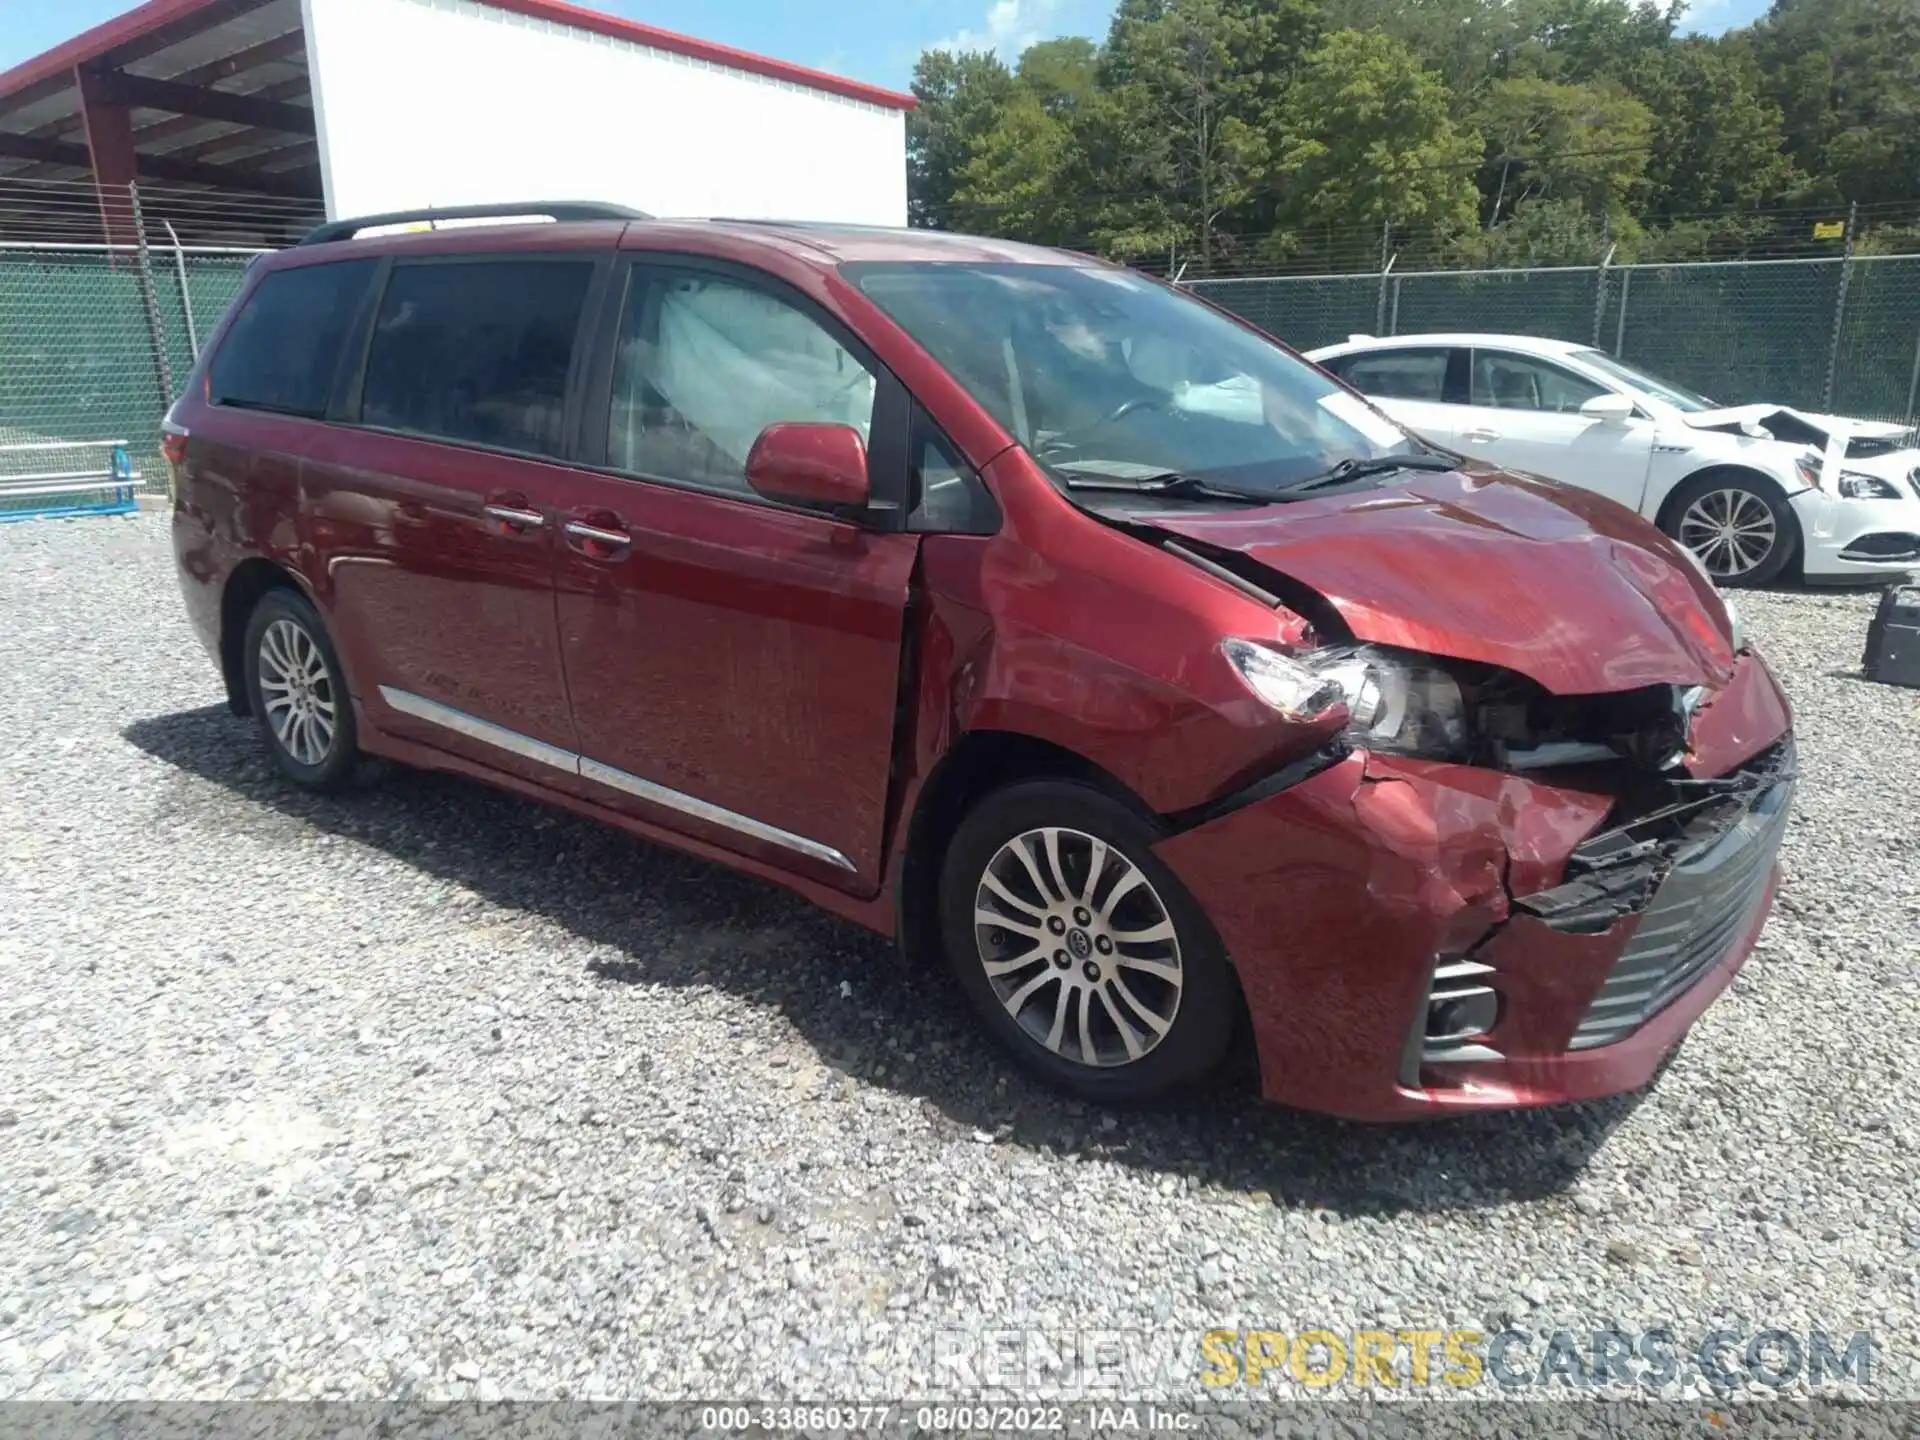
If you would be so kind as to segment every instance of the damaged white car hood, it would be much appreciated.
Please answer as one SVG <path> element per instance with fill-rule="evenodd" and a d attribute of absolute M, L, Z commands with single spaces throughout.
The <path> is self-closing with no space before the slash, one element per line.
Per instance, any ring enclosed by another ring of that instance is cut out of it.
<path fill-rule="evenodd" d="M 1850 439 L 1897 440 L 1913 433 L 1901 425 L 1802 411 L 1788 407 L 1764 403 L 1687 413 L 1680 417 L 1689 427 L 1742 434 L 1759 439 L 1774 439 L 1793 444 L 1808 444 L 1823 448 L 1831 442 Z"/>

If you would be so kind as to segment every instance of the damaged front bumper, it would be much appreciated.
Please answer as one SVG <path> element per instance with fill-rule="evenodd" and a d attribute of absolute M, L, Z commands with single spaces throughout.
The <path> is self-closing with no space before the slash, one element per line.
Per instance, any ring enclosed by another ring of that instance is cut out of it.
<path fill-rule="evenodd" d="M 1910 573 L 1920 569 L 1920 500 L 1909 494 L 1883 499 L 1850 499 L 1811 489 L 1796 495 L 1791 502 L 1801 524 L 1803 573 L 1811 580 Z M 1863 462 L 1850 467 L 1880 476 L 1897 488 L 1904 489 L 1914 483 L 1909 475 L 1885 473 L 1884 468 Z"/>
<path fill-rule="evenodd" d="M 1377 1120 L 1598 1098 L 1640 1087 L 1747 957 L 1772 905 L 1776 852 L 1792 795 L 1792 748 L 1785 700 L 1759 660 L 1742 655 L 1732 682 L 1699 712 L 1686 777 L 1662 788 L 1662 801 L 1628 813 L 1620 795 L 1480 768 L 1358 752 L 1298 784 L 1166 839 L 1157 850 L 1208 911 L 1237 968 L 1250 1010 L 1267 1099 L 1357 1119 Z"/>

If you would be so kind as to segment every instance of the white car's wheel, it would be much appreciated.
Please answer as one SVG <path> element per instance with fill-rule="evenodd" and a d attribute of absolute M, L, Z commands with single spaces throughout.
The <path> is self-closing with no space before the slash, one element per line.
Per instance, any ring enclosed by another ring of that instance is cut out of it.
<path fill-rule="evenodd" d="M 1697 555 L 1718 586 L 1733 588 L 1763 585 L 1775 579 L 1794 557 L 1801 540 L 1796 516 L 1775 488 L 1766 480 L 1737 471 L 1718 471 L 1696 476 L 1677 491 L 1664 510 L 1666 533 Z"/>

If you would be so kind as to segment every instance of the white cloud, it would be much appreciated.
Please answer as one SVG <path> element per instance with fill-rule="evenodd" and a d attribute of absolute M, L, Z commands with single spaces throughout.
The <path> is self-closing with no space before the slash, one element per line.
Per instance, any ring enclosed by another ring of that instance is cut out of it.
<path fill-rule="evenodd" d="M 1054 22 L 1060 0 L 993 0 L 980 28 L 967 27 L 927 48 L 954 51 L 992 51 L 1009 63 L 1014 62 L 1027 47 L 1056 33 Z"/>

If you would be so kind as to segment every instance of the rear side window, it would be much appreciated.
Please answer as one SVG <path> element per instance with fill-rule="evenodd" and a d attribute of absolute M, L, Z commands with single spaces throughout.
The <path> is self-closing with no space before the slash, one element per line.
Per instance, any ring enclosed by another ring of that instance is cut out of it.
<path fill-rule="evenodd" d="M 375 260 L 357 260 L 272 271 L 249 294 L 209 367 L 209 398 L 214 404 L 314 417 L 326 414 L 342 344 L 375 269 Z"/>
<path fill-rule="evenodd" d="M 375 321 L 364 377 L 361 422 L 372 426 L 539 455 L 559 455 L 564 447 L 563 418 L 568 374 L 593 267 L 591 262 L 514 260 L 395 266 Z"/>
<path fill-rule="evenodd" d="M 1336 373 L 1367 396 L 1439 403 L 1444 401 L 1449 352 L 1443 349 L 1408 349 L 1350 356 L 1335 362 Z"/>

